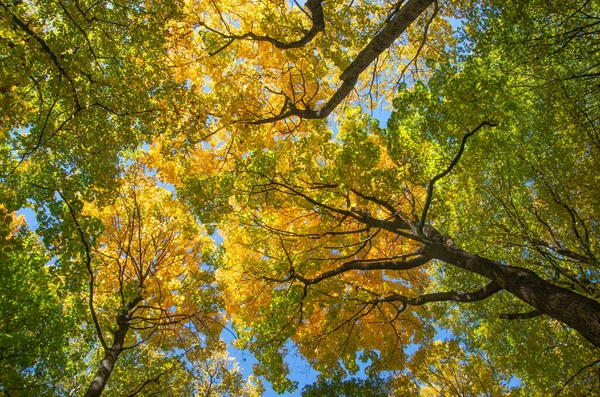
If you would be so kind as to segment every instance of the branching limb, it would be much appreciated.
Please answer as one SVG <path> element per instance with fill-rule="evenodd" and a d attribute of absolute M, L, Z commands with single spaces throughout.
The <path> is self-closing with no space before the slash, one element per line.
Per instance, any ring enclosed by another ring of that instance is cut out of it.
<path fill-rule="evenodd" d="M 339 79 L 345 82 L 357 79 L 359 74 L 367 68 L 377 57 L 391 46 L 391 45 L 408 27 L 412 23 L 435 1 L 433 0 L 409 0 L 397 11 L 389 21 L 373 38 L 357 56 L 341 75 Z"/>
<path fill-rule="evenodd" d="M 372 261 L 366 260 L 355 260 L 347 262 L 336 268 L 321 274 L 313 278 L 306 278 L 292 271 L 291 278 L 299 281 L 306 285 L 316 284 L 322 281 L 339 275 L 349 271 L 358 270 L 370 271 L 381 270 L 410 270 L 422 266 L 430 261 L 432 259 L 417 253 L 413 253 L 406 256 L 415 256 L 417 257 L 409 260 L 393 261 L 388 261 L 384 259 Z"/>
<path fill-rule="evenodd" d="M 325 23 L 322 6 L 323 0 L 307 0 L 305 5 L 308 10 L 305 14 L 309 17 L 312 23 L 311 29 L 304 32 L 304 36 L 297 40 L 289 42 L 284 42 L 269 36 L 260 35 L 250 32 L 240 35 L 226 34 L 218 32 L 212 29 L 209 29 L 218 34 L 223 38 L 228 40 L 222 47 L 208 54 L 211 56 L 218 54 L 230 45 L 236 40 L 250 40 L 267 42 L 279 49 L 290 49 L 303 47 L 315 38 L 319 32 L 325 31 Z M 204 27 L 208 28 L 205 24 L 201 23 Z"/>
<path fill-rule="evenodd" d="M 373 196 L 366 195 L 355 189 L 350 187 L 350 191 L 357 196 L 363 199 L 374 203 L 386 209 L 391 213 L 389 214 L 395 214 L 397 211 L 394 206 L 387 202 L 383 200 Z"/>
<path fill-rule="evenodd" d="M 61 191 L 57 189 L 57 192 L 65 204 L 74 222 L 84 248 L 86 253 L 85 262 L 90 277 L 89 286 L 89 299 L 88 303 L 96 331 L 102 346 L 106 352 L 109 349 L 102 332 L 94 307 L 94 288 L 95 278 L 91 264 L 91 252 L 90 245 L 80 224 L 77 218 L 77 216 L 73 208 L 65 198 Z"/>
<path fill-rule="evenodd" d="M 160 383 L 160 378 L 165 375 L 171 372 L 172 372 L 175 367 L 175 365 L 171 365 L 171 366 L 153 378 L 148 379 L 138 387 L 134 388 L 128 395 L 128 397 L 132 397 L 137 395 L 143 391 L 145 387 L 152 383 Z"/>
<path fill-rule="evenodd" d="M 434 10 L 432 14 L 426 23 L 423 31 L 423 35 L 414 57 L 406 64 L 400 74 L 402 80 L 408 68 L 414 63 L 416 69 L 416 63 L 421 52 L 425 46 L 430 26 L 433 21 L 437 15 L 439 11 L 439 5 L 438 1 L 435 1 L 434 6 Z M 397 88 L 401 80 L 399 80 L 396 86 Z"/>
<path fill-rule="evenodd" d="M 398 37 L 405 32 L 408 27 L 435 1 L 433 0 L 408 0 L 389 20 L 389 21 L 373 38 L 357 56 L 354 60 L 343 72 L 339 77 L 342 82 L 341 86 L 337 90 L 321 108 L 317 110 L 309 109 L 299 109 L 294 106 L 288 106 L 288 110 L 276 116 L 254 121 L 248 122 L 248 124 L 255 125 L 271 123 L 290 117 L 295 116 L 305 119 L 322 119 L 327 117 L 353 90 L 358 80 L 360 74 L 366 70 L 383 52 L 387 50 Z"/>
<path fill-rule="evenodd" d="M 9 7 L 5 3 L 0 1 L 0 7 L 4 9 L 6 13 L 10 15 L 14 23 L 25 33 L 33 38 L 40 46 L 43 52 L 45 52 L 49 57 L 58 70 L 60 75 L 64 77 L 69 83 L 71 90 L 72 91 L 76 109 L 80 109 L 81 107 L 73 80 L 64 68 L 57 56 L 52 50 L 46 41 L 40 36 L 30 29 L 29 24 L 19 19 L 17 15 L 13 14 Z"/>
<path fill-rule="evenodd" d="M 315 239 L 319 239 L 328 236 L 340 236 L 358 234 L 364 233 L 368 231 L 369 227 L 365 227 L 346 231 L 344 230 L 337 231 L 338 225 L 336 227 L 332 227 L 330 231 L 319 233 L 299 233 L 273 227 L 267 224 L 258 217 L 254 217 L 253 219 L 257 225 L 275 234 L 283 236 L 305 238 Z M 340 224 L 343 222 L 344 218 L 342 218 L 342 222 Z"/>
<path fill-rule="evenodd" d="M 350 210 L 334 207 L 316 200 L 303 192 L 303 188 L 299 186 L 295 186 L 284 182 L 278 182 L 272 177 L 261 175 L 268 178 L 270 188 L 288 195 L 301 197 L 308 202 L 334 214 L 340 215 L 344 217 L 351 218 L 371 228 L 384 229 L 397 235 L 405 237 L 414 241 L 423 242 L 423 240 L 420 236 L 407 232 L 408 225 L 404 220 L 399 217 L 399 211 L 394 212 L 393 220 L 384 220 L 374 217 L 366 212 L 354 209 Z M 375 198 L 363 195 L 366 200 L 374 200 Z M 394 210 L 389 204 L 385 206 L 389 211 Z M 384 202 L 380 200 L 379 204 L 384 206 Z"/>
<path fill-rule="evenodd" d="M 555 397 L 562 393 L 562 392 L 566 386 L 570 383 L 578 376 L 584 371 L 600 363 L 600 359 L 595 361 L 585 366 L 580 369 L 564 383 L 560 389 L 554 394 Z"/>
<path fill-rule="evenodd" d="M 502 319 L 513 320 L 520 320 L 533 318 L 545 314 L 539 310 L 536 309 L 528 312 L 518 313 L 514 313 L 502 314 L 498 317 Z"/>
<path fill-rule="evenodd" d="M 432 178 L 428 184 L 427 194 L 422 214 L 421 216 L 420 225 L 425 225 L 429 208 L 431 204 L 433 193 L 434 184 L 441 179 L 450 173 L 456 165 L 460 159 L 465 149 L 466 143 L 469 137 L 470 137 L 480 130 L 484 126 L 494 127 L 499 124 L 493 122 L 485 121 L 481 123 L 471 131 L 463 136 L 458 152 L 448 167 L 444 171 L 437 175 Z"/>
<path fill-rule="evenodd" d="M 574 252 L 568 249 L 561 246 L 550 244 L 540 239 L 530 239 L 531 243 L 537 246 L 541 246 L 546 248 L 551 251 L 563 257 L 565 257 L 577 262 L 590 264 L 591 265 L 597 262 L 596 258 L 591 258 L 587 256 Z"/>
<path fill-rule="evenodd" d="M 477 291 L 463 293 L 459 293 L 455 291 L 439 292 L 421 295 L 416 298 L 409 298 L 405 296 L 397 294 L 393 294 L 385 297 L 378 298 L 377 301 L 382 302 L 390 302 L 399 301 L 405 304 L 413 306 L 420 306 L 427 303 L 436 302 L 452 301 L 461 302 L 473 302 L 486 299 L 503 289 L 495 282 L 491 282 Z"/>

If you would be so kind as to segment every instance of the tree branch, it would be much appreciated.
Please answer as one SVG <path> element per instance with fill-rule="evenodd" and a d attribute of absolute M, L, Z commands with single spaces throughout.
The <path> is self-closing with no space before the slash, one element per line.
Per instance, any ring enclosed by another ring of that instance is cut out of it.
<path fill-rule="evenodd" d="M 103 335 L 95 310 L 93 301 L 94 299 L 94 287 L 95 279 L 91 264 L 91 252 L 89 243 L 86 238 L 82 228 L 77 219 L 75 211 L 58 188 L 57 192 L 66 205 L 71 216 L 75 224 L 77 230 L 80 236 L 81 241 L 84 246 L 86 255 L 85 262 L 90 277 L 89 288 L 90 297 L 89 298 L 89 307 L 96 330 L 102 346 L 106 352 L 108 350 L 108 346 Z"/>
<path fill-rule="evenodd" d="M 595 361 L 585 366 L 580 369 L 566 381 L 558 391 L 554 395 L 554 396 L 558 396 L 570 382 L 571 382 L 579 375 L 584 371 L 587 369 L 592 367 L 600 363 L 600 359 Z"/>
<path fill-rule="evenodd" d="M 400 78 L 396 86 L 397 88 L 400 83 L 400 79 L 402 79 L 410 65 L 414 63 L 415 65 L 415 70 L 417 67 L 417 61 L 420 54 L 422 50 L 425 46 L 427 39 L 428 32 L 431 24 L 437 15 L 439 11 L 439 5 L 437 0 L 436 0 L 434 6 L 434 10 L 431 16 L 426 23 L 423 30 L 423 34 L 421 42 L 416 52 L 414 57 L 405 65 L 400 74 Z"/>
<path fill-rule="evenodd" d="M 280 114 L 276 116 L 246 123 L 252 125 L 267 124 L 295 116 L 305 119 L 322 119 L 327 117 L 350 93 L 354 88 L 361 73 L 374 62 L 376 58 L 389 48 L 392 44 L 435 0 L 408 0 L 401 9 L 397 11 L 389 21 L 373 38 L 357 56 L 351 64 L 340 74 L 341 85 L 325 104 L 318 110 L 297 108 L 294 103 L 286 103 Z"/>
<path fill-rule="evenodd" d="M 353 210 L 355 211 L 350 211 L 330 206 L 320 202 L 310 197 L 303 193 L 296 187 L 271 180 L 271 186 L 282 188 L 278 190 L 291 195 L 296 195 L 301 197 L 310 203 L 325 209 L 333 213 L 352 218 L 370 227 L 383 229 L 393 233 L 410 239 L 416 241 L 422 242 L 422 239 L 418 236 L 403 231 L 406 227 L 404 221 L 397 225 L 397 222 L 392 222 L 375 218 L 363 211 Z"/>
<path fill-rule="evenodd" d="M 146 380 L 142 385 L 137 388 L 135 388 L 126 396 L 128 397 L 132 397 L 137 395 L 143 391 L 143 389 L 151 383 L 160 383 L 160 378 L 165 375 L 172 371 L 174 369 L 175 365 L 171 365 L 170 367 L 153 378 L 149 379 Z"/>
<path fill-rule="evenodd" d="M 497 123 L 486 121 L 484 121 L 481 123 L 471 131 L 463 136 L 458 152 L 448 167 L 444 171 L 437 175 L 432 178 L 428 184 L 427 194 L 423 210 L 420 221 L 420 226 L 425 225 L 426 220 L 428 211 L 431 204 L 433 193 L 434 184 L 439 180 L 449 174 L 456 165 L 460 159 L 464 151 L 468 138 L 473 135 L 483 127 L 486 126 L 494 127 L 498 125 Z"/>
<path fill-rule="evenodd" d="M 499 317 L 500 319 L 513 320 L 520 320 L 533 318 L 545 314 L 539 310 L 536 309 L 528 312 L 518 313 L 514 313 L 500 314 Z"/>
<path fill-rule="evenodd" d="M 584 263 L 592 265 L 597 262 L 596 258 L 591 258 L 587 256 L 574 252 L 564 247 L 550 244 L 543 240 L 534 238 L 529 241 L 535 246 L 541 246 L 559 255 L 573 260 L 577 262 Z"/>
<path fill-rule="evenodd" d="M 388 302 L 399 301 L 405 304 L 413 306 L 419 306 L 427 303 L 436 302 L 452 301 L 461 302 L 473 302 L 486 299 L 502 290 L 501 286 L 493 281 L 482 288 L 476 291 L 464 293 L 459 293 L 455 291 L 439 292 L 421 295 L 416 298 L 409 298 L 405 296 L 397 294 L 393 294 L 382 298 L 379 298 L 375 301 L 382 302 Z"/>
<path fill-rule="evenodd" d="M 284 42 L 269 36 L 260 35 L 250 32 L 245 33 L 241 35 L 224 34 L 209 28 L 202 22 L 201 25 L 229 41 L 218 49 L 210 53 L 209 56 L 216 55 L 225 49 L 236 40 L 250 40 L 267 42 L 279 49 L 290 49 L 303 47 L 315 38 L 318 33 L 324 31 L 325 27 L 325 23 L 322 6 L 323 0 L 307 0 L 305 5 L 310 12 L 305 15 L 308 15 L 312 23 L 311 29 L 305 32 L 303 37 L 295 41 L 289 42 Z"/>
<path fill-rule="evenodd" d="M 49 57 L 58 70 L 60 75 L 64 76 L 67 80 L 73 93 L 73 97 L 76 109 L 80 109 L 81 107 L 75 87 L 74 83 L 72 79 L 58 59 L 57 55 L 52 50 L 44 39 L 30 29 L 27 23 L 20 20 L 16 15 L 12 13 L 7 5 L 0 1 L 0 6 L 11 16 L 14 23 L 23 31 L 34 39 L 39 44 L 41 48 Z"/>
<path fill-rule="evenodd" d="M 289 278 L 296 279 L 306 285 L 316 284 L 322 281 L 336 276 L 349 271 L 356 270 L 374 271 L 377 270 L 407 270 L 419 267 L 429 262 L 432 258 L 415 253 L 407 255 L 411 256 L 417 255 L 416 259 L 397 261 L 376 260 L 367 262 L 363 260 L 355 260 L 347 262 L 336 268 L 321 274 L 313 278 L 306 278 L 294 272 L 293 268 Z"/>

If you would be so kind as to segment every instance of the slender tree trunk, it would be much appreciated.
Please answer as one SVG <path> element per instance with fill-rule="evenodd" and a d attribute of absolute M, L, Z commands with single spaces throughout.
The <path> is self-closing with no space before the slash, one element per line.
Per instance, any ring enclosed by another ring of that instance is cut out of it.
<path fill-rule="evenodd" d="M 123 349 L 125 337 L 129 329 L 129 326 L 126 317 L 122 314 L 118 316 L 117 322 L 119 327 L 117 331 L 114 335 L 114 339 L 111 347 L 105 350 L 104 356 L 100 363 L 100 367 L 97 371 L 84 397 L 97 397 L 101 395 L 117 360 Z"/>
<path fill-rule="evenodd" d="M 553 284 L 541 278 L 533 271 L 523 268 L 503 265 L 499 263 L 462 250 L 455 246 L 451 247 L 440 244 L 426 243 L 424 249 L 424 253 L 429 256 L 468 271 L 478 274 L 498 283 L 503 289 L 542 312 L 574 329 L 594 345 L 600 348 L 600 303 L 575 292 Z"/>

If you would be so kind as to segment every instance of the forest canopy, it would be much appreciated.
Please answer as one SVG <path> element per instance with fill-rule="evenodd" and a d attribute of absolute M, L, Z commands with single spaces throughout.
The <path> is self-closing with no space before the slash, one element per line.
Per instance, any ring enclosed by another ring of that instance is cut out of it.
<path fill-rule="evenodd" d="M 593 396 L 600 388 L 600 225 L 600 2 L 596 0 L 470 1 L 439 0 L 261 1 L 213 0 L 64 0 L 42 1 L 0 0 L 0 389 L 6 396 L 193 396 L 260 396 L 269 388 L 281 393 L 297 390 L 287 361 L 298 353 L 319 376 L 301 395 L 414 396 Z M 250 375 L 230 354 L 237 349 L 250 353 L 258 361 Z"/>

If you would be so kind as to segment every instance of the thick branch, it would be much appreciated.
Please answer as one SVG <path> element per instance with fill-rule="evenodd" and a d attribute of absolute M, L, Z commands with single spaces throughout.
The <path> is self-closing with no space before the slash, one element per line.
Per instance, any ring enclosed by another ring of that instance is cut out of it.
<path fill-rule="evenodd" d="M 513 320 L 519 320 L 528 319 L 532 318 L 537 317 L 543 314 L 542 312 L 536 309 L 528 312 L 520 313 L 514 313 L 502 314 L 498 317 L 502 319 Z"/>
<path fill-rule="evenodd" d="M 419 306 L 427 303 L 436 302 L 454 301 L 459 302 L 473 302 L 486 299 L 502 290 L 502 287 L 493 281 L 482 288 L 476 291 L 464 293 L 459 293 L 455 291 L 439 292 L 421 295 L 416 298 L 409 298 L 402 295 L 394 294 L 378 299 L 381 302 L 388 302 L 399 301 L 405 304 L 413 306 Z"/>
<path fill-rule="evenodd" d="M 322 5 L 323 0 L 308 0 L 305 4 L 310 13 L 309 17 L 310 17 L 312 24 L 311 29 L 305 32 L 303 37 L 295 41 L 289 42 L 284 42 L 269 36 L 260 35 L 250 32 L 239 35 L 228 35 L 216 32 L 216 33 L 229 40 L 226 44 L 215 51 L 209 53 L 210 57 L 219 53 L 229 46 L 234 40 L 250 40 L 267 42 L 279 49 L 286 49 L 299 48 L 304 46 L 314 39 L 318 33 L 324 31 L 325 27 Z"/>
<path fill-rule="evenodd" d="M 503 289 L 547 315 L 569 326 L 578 332 L 595 346 L 600 347 L 600 303 L 587 297 L 544 280 L 531 270 L 514 266 L 507 266 L 475 254 L 468 253 L 455 246 L 451 248 L 443 245 L 427 242 L 423 248 L 423 253 L 444 262 L 470 272 L 478 274 L 498 283 Z"/>
<path fill-rule="evenodd" d="M 342 84 L 321 109 L 316 110 L 308 109 L 298 109 L 294 104 L 287 101 L 279 115 L 251 122 L 247 124 L 264 124 L 278 121 L 289 117 L 296 116 L 306 119 L 319 119 L 326 118 L 350 93 L 354 88 L 358 80 L 360 74 L 380 55 L 392 45 L 392 44 L 435 0 L 408 0 L 404 5 L 373 38 L 357 56 L 354 60 L 344 71 L 340 76 Z"/>
<path fill-rule="evenodd" d="M 295 273 L 290 274 L 290 278 L 299 280 L 301 282 L 306 285 L 316 284 L 322 281 L 336 276 L 349 271 L 356 270 L 372 271 L 379 270 L 407 270 L 419 267 L 425 264 L 431 260 L 431 258 L 420 255 L 413 259 L 401 261 L 386 261 L 384 260 L 364 263 L 364 261 L 356 260 L 348 262 L 336 268 L 321 274 L 313 278 L 307 278 Z"/>
<path fill-rule="evenodd" d="M 357 56 L 354 61 L 350 64 L 340 76 L 340 80 L 345 82 L 357 79 L 359 74 L 367 68 L 377 57 L 391 46 L 391 45 L 408 27 L 412 23 L 435 1 L 433 0 L 409 0 L 404 5 L 390 20 L 388 24 L 377 34 Z"/>

